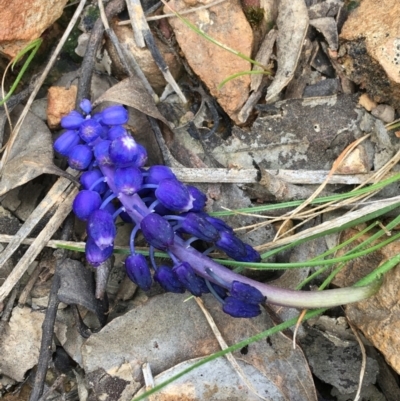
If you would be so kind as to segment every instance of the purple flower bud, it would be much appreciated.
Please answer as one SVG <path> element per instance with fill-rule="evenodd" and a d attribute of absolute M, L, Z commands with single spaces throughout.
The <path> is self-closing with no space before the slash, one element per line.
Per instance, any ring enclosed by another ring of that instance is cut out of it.
<path fill-rule="evenodd" d="M 199 212 L 203 210 L 205 206 L 207 199 L 206 195 L 197 188 L 193 186 L 187 185 L 187 189 L 194 200 L 193 201 L 193 206 L 191 210 L 190 208 L 190 211 L 195 212 Z"/>
<path fill-rule="evenodd" d="M 185 288 L 171 268 L 161 265 L 157 270 L 154 275 L 154 280 L 158 282 L 166 291 L 174 293 L 185 293 Z"/>
<path fill-rule="evenodd" d="M 58 137 L 54 144 L 54 149 L 59 153 L 64 156 L 68 156 L 69 152 L 77 145 L 79 144 L 80 140 L 80 138 L 77 132 L 78 131 L 69 130 L 67 131 L 66 131 Z"/>
<path fill-rule="evenodd" d="M 100 209 L 93 212 L 90 216 L 88 220 L 87 227 L 87 232 L 89 236 L 93 239 L 96 244 L 100 249 L 104 249 L 113 245 L 114 240 L 116 236 L 116 228 L 111 214 L 104 210 Z"/>
<path fill-rule="evenodd" d="M 92 213 L 96 210 L 100 208 L 102 201 L 100 196 L 98 192 L 86 190 L 81 190 L 77 195 L 74 200 L 72 208 L 75 214 L 79 219 L 83 220 L 87 220 Z"/>
<path fill-rule="evenodd" d="M 111 142 L 109 153 L 112 161 L 117 167 L 126 167 L 135 163 L 138 155 L 138 145 L 131 136 L 122 136 L 115 139 Z"/>
<path fill-rule="evenodd" d="M 93 170 L 87 171 L 82 174 L 80 178 L 80 183 L 82 184 L 83 188 L 88 190 L 90 189 L 99 193 L 102 194 L 107 190 L 107 184 L 103 181 L 104 182 L 100 182 L 93 188 L 92 189 L 93 184 L 101 179 L 105 180 L 104 179 L 104 177 L 102 173 L 99 169 L 95 169 Z"/>
<path fill-rule="evenodd" d="M 234 297 L 229 296 L 224 300 L 223 311 L 233 317 L 242 318 L 248 318 L 255 317 L 261 314 L 261 310 L 259 305 L 251 304 L 246 303 Z"/>
<path fill-rule="evenodd" d="M 79 105 L 82 111 L 86 114 L 90 114 L 92 110 L 92 105 L 89 99 L 83 99 L 80 103 L 80 105 Z"/>
<path fill-rule="evenodd" d="M 193 199 L 190 194 L 185 185 L 175 179 L 165 179 L 160 182 L 158 187 L 155 192 L 157 199 L 167 208 L 176 212 L 183 212 L 187 211 L 191 209 L 193 205 Z"/>
<path fill-rule="evenodd" d="M 61 119 L 61 124 L 62 128 L 67 129 L 78 129 L 85 119 L 80 113 L 74 110 L 75 111 L 72 111 L 66 116 Z"/>
<path fill-rule="evenodd" d="M 163 180 L 168 178 L 172 179 L 176 179 L 175 175 L 170 168 L 160 165 L 156 165 L 150 167 L 147 172 L 147 176 L 145 182 L 147 184 L 153 184 L 157 185 Z"/>
<path fill-rule="evenodd" d="M 94 147 L 94 155 L 98 164 L 101 165 L 111 165 L 113 164 L 110 157 L 109 152 L 111 141 L 107 140 L 104 140 L 100 142 Z"/>
<path fill-rule="evenodd" d="M 220 232 L 220 238 L 215 244 L 218 248 L 225 252 L 228 256 L 235 260 L 236 258 L 245 257 L 247 253 L 246 251 L 245 244 L 237 237 L 233 234 L 228 233 L 223 231 L 224 232 Z"/>
<path fill-rule="evenodd" d="M 152 279 L 151 275 L 146 259 L 143 255 L 139 254 L 133 254 L 128 257 L 125 261 L 126 272 L 129 278 L 136 284 L 145 291 L 150 290 L 152 283 Z"/>
<path fill-rule="evenodd" d="M 106 248 L 102 249 L 99 248 L 91 237 L 88 237 L 86 242 L 85 251 L 86 258 L 88 262 L 92 265 L 96 267 L 98 266 L 105 261 L 112 255 L 113 251 L 113 246 L 110 246 Z"/>
<path fill-rule="evenodd" d="M 230 290 L 230 295 L 235 298 L 240 300 L 248 304 L 255 304 L 257 305 L 265 302 L 266 298 L 258 289 L 248 284 L 237 281 L 233 281 Z"/>
<path fill-rule="evenodd" d="M 114 178 L 114 182 L 118 192 L 129 196 L 134 194 L 141 188 L 143 180 L 143 176 L 141 171 L 135 167 L 127 167 L 125 168 L 119 168 L 115 170 Z"/>
<path fill-rule="evenodd" d="M 71 168 L 78 170 L 85 170 L 90 164 L 93 158 L 93 154 L 91 148 L 87 145 L 76 145 L 69 153 L 68 163 Z"/>
<path fill-rule="evenodd" d="M 123 106 L 119 105 L 115 105 L 107 108 L 102 111 L 101 114 L 103 123 L 107 125 L 119 125 L 127 123 L 128 119 L 128 112 Z"/>
<path fill-rule="evenodd" d="M 261 261 L 261 257 L 259 253 L 251 246 L 247 244 L 245 244 L 246 254 L 244 257 L 238 257 L 234 260 L 245 262 L 259 262 Z"/>
<path fill-rule="evenodd" d="M 143 235 L 148 243 L 156 248 L 161 250 L 165 250 L 174 243 L 174 232 L 172 226 L 162 217 L 154 213 L 150 213 L 142 219 L 140 225 Z"/>
<path fill-rule="evenodd" d="M 139 167 L 143 167 L 146 163 L 148 158 L 147 151 L 142 145 L 138 144 L 137 145 L 137 156 L 135 162 L 135 166 L 141 168 Z"/>
<path fill-rule="evenodd" d="M 122 126 L 120 125 L 119 125 L 111 127 L 108 131 L 108 139 L 111 141 L 118 138 L 122 136 L 128 136 L 127 130 Z"/>
<path fill-rule="evenodd" d="M 202 293 L 202 287 L 203 289 L 202 283 L 195 273 L 193 269 L 188 262 L 182 262 L 182 263 L 175 265 L 172 270 L 176 275 L 181 283 L 194 295 L 199 297 Z"/>
<path fill-rule="evenodd" d="M 232 228 L 226 223 L 223 220 L 207 215 L 205 217 L 207 221 L 209 221 L 217 230 L 221 232 L 225 232 L 233 234 L 234 232 Z"/>
<path fill-rule="evenodd" d="M 83 121 L 81 125 L 80 126 L 79 134 L 82 140 L 88 143 L 92 142 L 100 136 L 103 132 L 103 128 L 100 123 L 93 119 L 88 119 L 84 121 Z"/>
<path fill-rule="evenodd" d="M 192 235 L 204 241 L 209 242 L 213 242 L 217 241 L 220 237 L 218 230 L 210 223 L 205 219 L 199 215 L 195 213 L 187 213 L 184 217 L 184 219 L 181 223 L 181 229 L 187 233 Z"/>

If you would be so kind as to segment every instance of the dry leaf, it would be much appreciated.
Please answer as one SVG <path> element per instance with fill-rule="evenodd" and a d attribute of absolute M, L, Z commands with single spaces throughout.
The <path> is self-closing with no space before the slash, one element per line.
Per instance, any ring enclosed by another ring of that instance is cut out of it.
<path fill-rule="evenodd" d="M 299 58 L 308 26 L 308 12 L 304 0 L 281 0 L 279 4 L 279 12 L 277 20 L 278 31 L 277 44 L 277 48 L 278 68 L 274 79 L 267 91 L 266 101 L 271 102 L 291 80 L 294 74 Z"/>
<path fill-rule="evenodd" d="M 168 126 L 169 125 L 168 121 L 164 118 L 158 110 L 155 102 L 152 96 L 147 91 L 138 77 L 130 77 L 120 82 L 109 89 L 94 102 L 94 106 L 106 101 L 114 102 L 126 105 L 138 110 L 147 115 L 162 121 Z"/>
<path fill-rule="evenodd" d="M 29 112 L 27 115 L 12 149 L 6 165 L 4 167 L 0 183 L 0 196 L 15 188 L 24 184 L 44 173 L 55 169 L 53 162 L 53 145 L 52 136 L 46 124 L 34 114 Z M 13 120 L 16 121 L 15 115 L 18 115 L 22 108 L 18 107 L 13 115 Z"/>

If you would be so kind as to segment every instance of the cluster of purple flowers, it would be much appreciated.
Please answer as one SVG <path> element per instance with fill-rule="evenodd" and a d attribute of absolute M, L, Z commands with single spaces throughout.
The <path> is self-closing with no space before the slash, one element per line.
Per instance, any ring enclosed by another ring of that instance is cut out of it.
<path fill-rule="evenodd" d="M 210 216 L 203 211 L 207 197 L 197 188 L 181 183 L 168 167 L 158 165 L 145 169 L 147 153 L 144 147 L 136 143 L 123 126 L 128 120 L 128 111 L 121 105 L 111 106 L 99 113 L 91 114 L 92 106 L 89 100 L 83 100 L 80 105 L 82 112 L 73 111 L 61 120 L 61 126 L 66 130 L 55 142 L 54 147 L 57 152 L 66 157 L 71 168 L 84 171 L 80 178 L 82 189 L 74 199 L 73 210 L 77 217 L 87 222 L 86 259 L 95 267 L 106 261 L 112 255 L 116 229 L 115 221 L 118 216 L 123 220 L 133 224 L 130 240 L 130 254 L 125 261 L 126 272 L 130 279 L 144 290 L 149 290 L 154 279 L 168 292 L 182 293 L 187 290 L 196 296 L 210 292 L 223 304 L 223 311 L 235 317 L 254 317 L 261 313 L 260 306 L 267 299 L 257 288 L 240 280 L 241 276 L 218 264 L 206 256 L 212 249 L 219 249 L 235 260 L 249 262 L 260 261 L 260 255 L 249 245 L 241 241 L 224 221 Z M 146 258 L 135 251 L 135 236 L 139 229 L 149 245 L 151 265 L 154 270 L 153 276 Z M 172 260 L 172 267 L 165 265 L 157 266 L 154 257 L 154 249 L 165 251 Z M 197 239 L 208 243 L 210 248 L 202 254 L 190 245 Z"/>

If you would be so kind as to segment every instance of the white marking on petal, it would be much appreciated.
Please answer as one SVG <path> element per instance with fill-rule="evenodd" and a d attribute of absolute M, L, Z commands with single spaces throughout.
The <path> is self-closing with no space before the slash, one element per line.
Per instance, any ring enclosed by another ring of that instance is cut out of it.
<path fill-rule="evenodd" d="M 125 147 L 130 150 L 136 147 L 136 143 L 133 138 L 126 136 L 127 137 L 123 137 L 122 140 L 124 147 Z"/>

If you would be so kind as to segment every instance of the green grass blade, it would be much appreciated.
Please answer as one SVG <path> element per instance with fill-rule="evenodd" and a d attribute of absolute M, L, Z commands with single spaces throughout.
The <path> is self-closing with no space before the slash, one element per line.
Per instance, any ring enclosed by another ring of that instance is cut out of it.
<path fill-rule="evenodd" d="M 4 104 L 11 97 L 18 85 L 26 71 L 31 62 L 36 54 L 42 43 L 42 39 L 38 38 L 31 42 L 23 49 L 17 54 L 11 66 L 14 67 L 16 62 L 28 52 L 32 50 L 32 51 L 22 67 L 18 75 L 11 88 L 7 94 L 4 99 L 0 100 L 0 106 Z"/>
<path fill-rule="evenodd" d="M 232 80 L 241 76 L 248 75 L 257 75 L 262 74 L 267 75 L 271 75 L 271 73 L 270 71 L 260 70 L 250 70 L 248 71 L 242 71 L 235 74 L 231 75 L 222 81 L 217 87 L 218 91 L 219 90 L 228 82 Z"/>
<path fill-rule="evenodd" d="M 400 173 L 399 173 L 379 182 L 358 190 L 347 192 L 343 194 L 333 195 L 322 197 L 317 198 L 312 201 L 311 204 L 321 204 L 333 201 L 338 201 L 346 199 L 380 189 L 381 189 L 395 182 L 400 180 Z M 288 208 L 296 207 L 300 205 L 305 201 L 300 200 L 298 201 L 292 201 L 269 205 L 265 205 L 247 208 L 235 209 L 235 211 L 224 211 L 212 212 L 209 214 L 216 217 L 232 215 L 238 212 L 243 213 L 258 213 Z"/>

